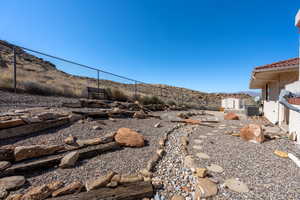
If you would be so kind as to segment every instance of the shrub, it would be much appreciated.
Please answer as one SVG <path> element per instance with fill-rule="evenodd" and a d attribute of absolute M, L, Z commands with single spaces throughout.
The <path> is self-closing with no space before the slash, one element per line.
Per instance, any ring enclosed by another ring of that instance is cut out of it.
<path fill-rule="evenodd" d="M 64 96 L 63 92 L 58 90 L 59 89 L 49 87 L 44 85 L 39 84 L 34 82 L 23 82 L 22 84 L 22 88 L 23 86 L 25 92 L 32 94 L 38 95 L 49 96 L 56 96 L 54 95 L 60 96 Z"/>
<path fill-rule="evenodd" d="M 139 99 L 141 100 L 139 100 L 141 104 L 142 103 L 143 105 L 156 104 L 164 104 L 164 102 L 156 96 L 150 96 L 152 97 L 146 96 L 143 97 Z"/>
<path fill-rule="evenodd" d="M 175 101 L 173 100 L 168 100 L 167 103 L 167 105 L 172 106 L 176 105 L 175 106 L 177 105 Z"/>
<path fill-rule="evenodd" d="M 106 88 L 107 95 L 109 99 L 113 100 L 122 101 L 126 101 L 128 100 L 128 96 L 123 92 L 117 89 L 115 89 L 111 90 L 110 88 Z"/>
<path fill-rule="evenodd" d="M 14 86 L 12 86 L 13 82 L 12 79 L 4 77 L 1 77 L 0 82 L 0 88 L 6 89 L 10 89 Z"/>

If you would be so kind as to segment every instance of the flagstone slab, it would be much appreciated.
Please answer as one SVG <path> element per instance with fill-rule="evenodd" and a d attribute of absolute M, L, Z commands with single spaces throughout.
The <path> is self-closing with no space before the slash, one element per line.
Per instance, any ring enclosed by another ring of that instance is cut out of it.
<path fill-rule="evenodd" d="M 201 153 L 197 153 L 196 156 L 202 159 L 210 159 L 210 158 L 207 154 L 203 153 L 199 152 Z"/>

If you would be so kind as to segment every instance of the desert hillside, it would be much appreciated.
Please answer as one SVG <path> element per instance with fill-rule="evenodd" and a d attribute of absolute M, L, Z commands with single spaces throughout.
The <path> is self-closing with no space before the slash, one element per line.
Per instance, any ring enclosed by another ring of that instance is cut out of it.
<path fill-rule="evenodd" d="M 82 97 L 85 93 L 86 87 L 97 87 L 97 80 L 92 78 L 77 76 L 69 74 L 57 69 L 57 67 L 52 63 L 37 57 L 19 48 L 16 48 L 17 56 L 17 72 L 18 88 L 26 92 L 27 91 L 33 89 L 40 88 L 41 90 L 60 95 Z M 181 103 L 185 103 L 201 105 L 216 106 L 220 106 L 220 100 L 224 97 L 229 96 L 233 96 L 248 99 L 251 103 L 251 98 L 249 95 L 240 93 L 233 94 L 217 93 L 206 93 L 193 90 L 166 85 L 158 84 L 138 84 L 137 87 L 138 94 L 142 96 L 157 96 L 165 101 L 172 100 Z M 12 59 L 13 61 L 12 45 L 4 41 L 0 41 L 0 88 L 10 89 L 12 85 Z M 108 80 L 100 79 L 100 88 L 111 88 L 113 91 L 117 89 L 129 96 L 133 95 L 136 87 L 132 84 L 125 84 Z"/>

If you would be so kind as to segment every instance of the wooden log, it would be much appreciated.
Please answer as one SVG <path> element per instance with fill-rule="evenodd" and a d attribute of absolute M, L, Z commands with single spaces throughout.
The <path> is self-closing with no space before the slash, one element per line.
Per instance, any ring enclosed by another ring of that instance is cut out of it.
<path fill-rule="evenodd" d="M 2 174 L 0 171 L 0 178 L 1 176 L 14 175 L 24 175 L 32 170 L 46 168 L 52 167 L 58 165 L 65 154 L 65 152 L 63 153 L 59 153 L 55 155 L 46 156 L 35 159 L 30 160 L 19 163 L 16 164 L 2 172 Z M 96 156 L 104 152 L 120 149 L 120 146 L 115 142 L 111 142 L 106 144 L 101 144 L 84 148 L 78 150 L 79 154 L 79 156 L 78 160 L 81 160 L 91 158 Z"/>
<path fill-rule="evenodd" d="M 69 199 L 76 200 L 138 200 L 148 197 L 146 198 L 151 198 L 153 195 L 153 188 L 151 183 L 142 181 L 143 182 L 138 182 L 130 183 L 123 185 L 119 185 L 118 187 L 114 188 L 101 188 L 87 192 L 80 192 L 82 193 L 68 195 L 54 198 L 51 198 L 51 200 L 71 200 Z"/>
<path fill-rule="evenodd" d="M 26 135 L 32 134 L 32 133 L 45 130 L 47 129 L 59 127 L 61 126 L 69 123 L 69 118 L 62 118 L 55 120 L 51 120 L 45 121 L 38 123 L 28 124 L 12 128 L 0 130 L 0 139 L 4 139 Z"/>

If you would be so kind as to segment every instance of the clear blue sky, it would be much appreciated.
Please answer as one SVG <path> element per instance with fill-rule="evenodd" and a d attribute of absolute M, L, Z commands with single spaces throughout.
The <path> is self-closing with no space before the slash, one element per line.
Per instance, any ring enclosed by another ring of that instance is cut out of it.
<path fill-rule="evenodd" d="M 298 48 L 297 30 L 294 26 L 294 17 L 300 5 L 300 0 L 225 0 L 197 0 L 193 1 L 185 0 L 88 0 L 9 0 L 1 2 L 0 23 L 0 38 L 16 44 L 74 60 L 88 65 L 97 66 L 102 69 L 147 82 L 169 84 L 209 92 L 231 92 L 248 90 L 251 69 L 256 66 L 271 63 L 275 61 L 296 57 Z M 78 69 L 58 64 L 59 68 L 75 74 L 80 74 Z"/>

